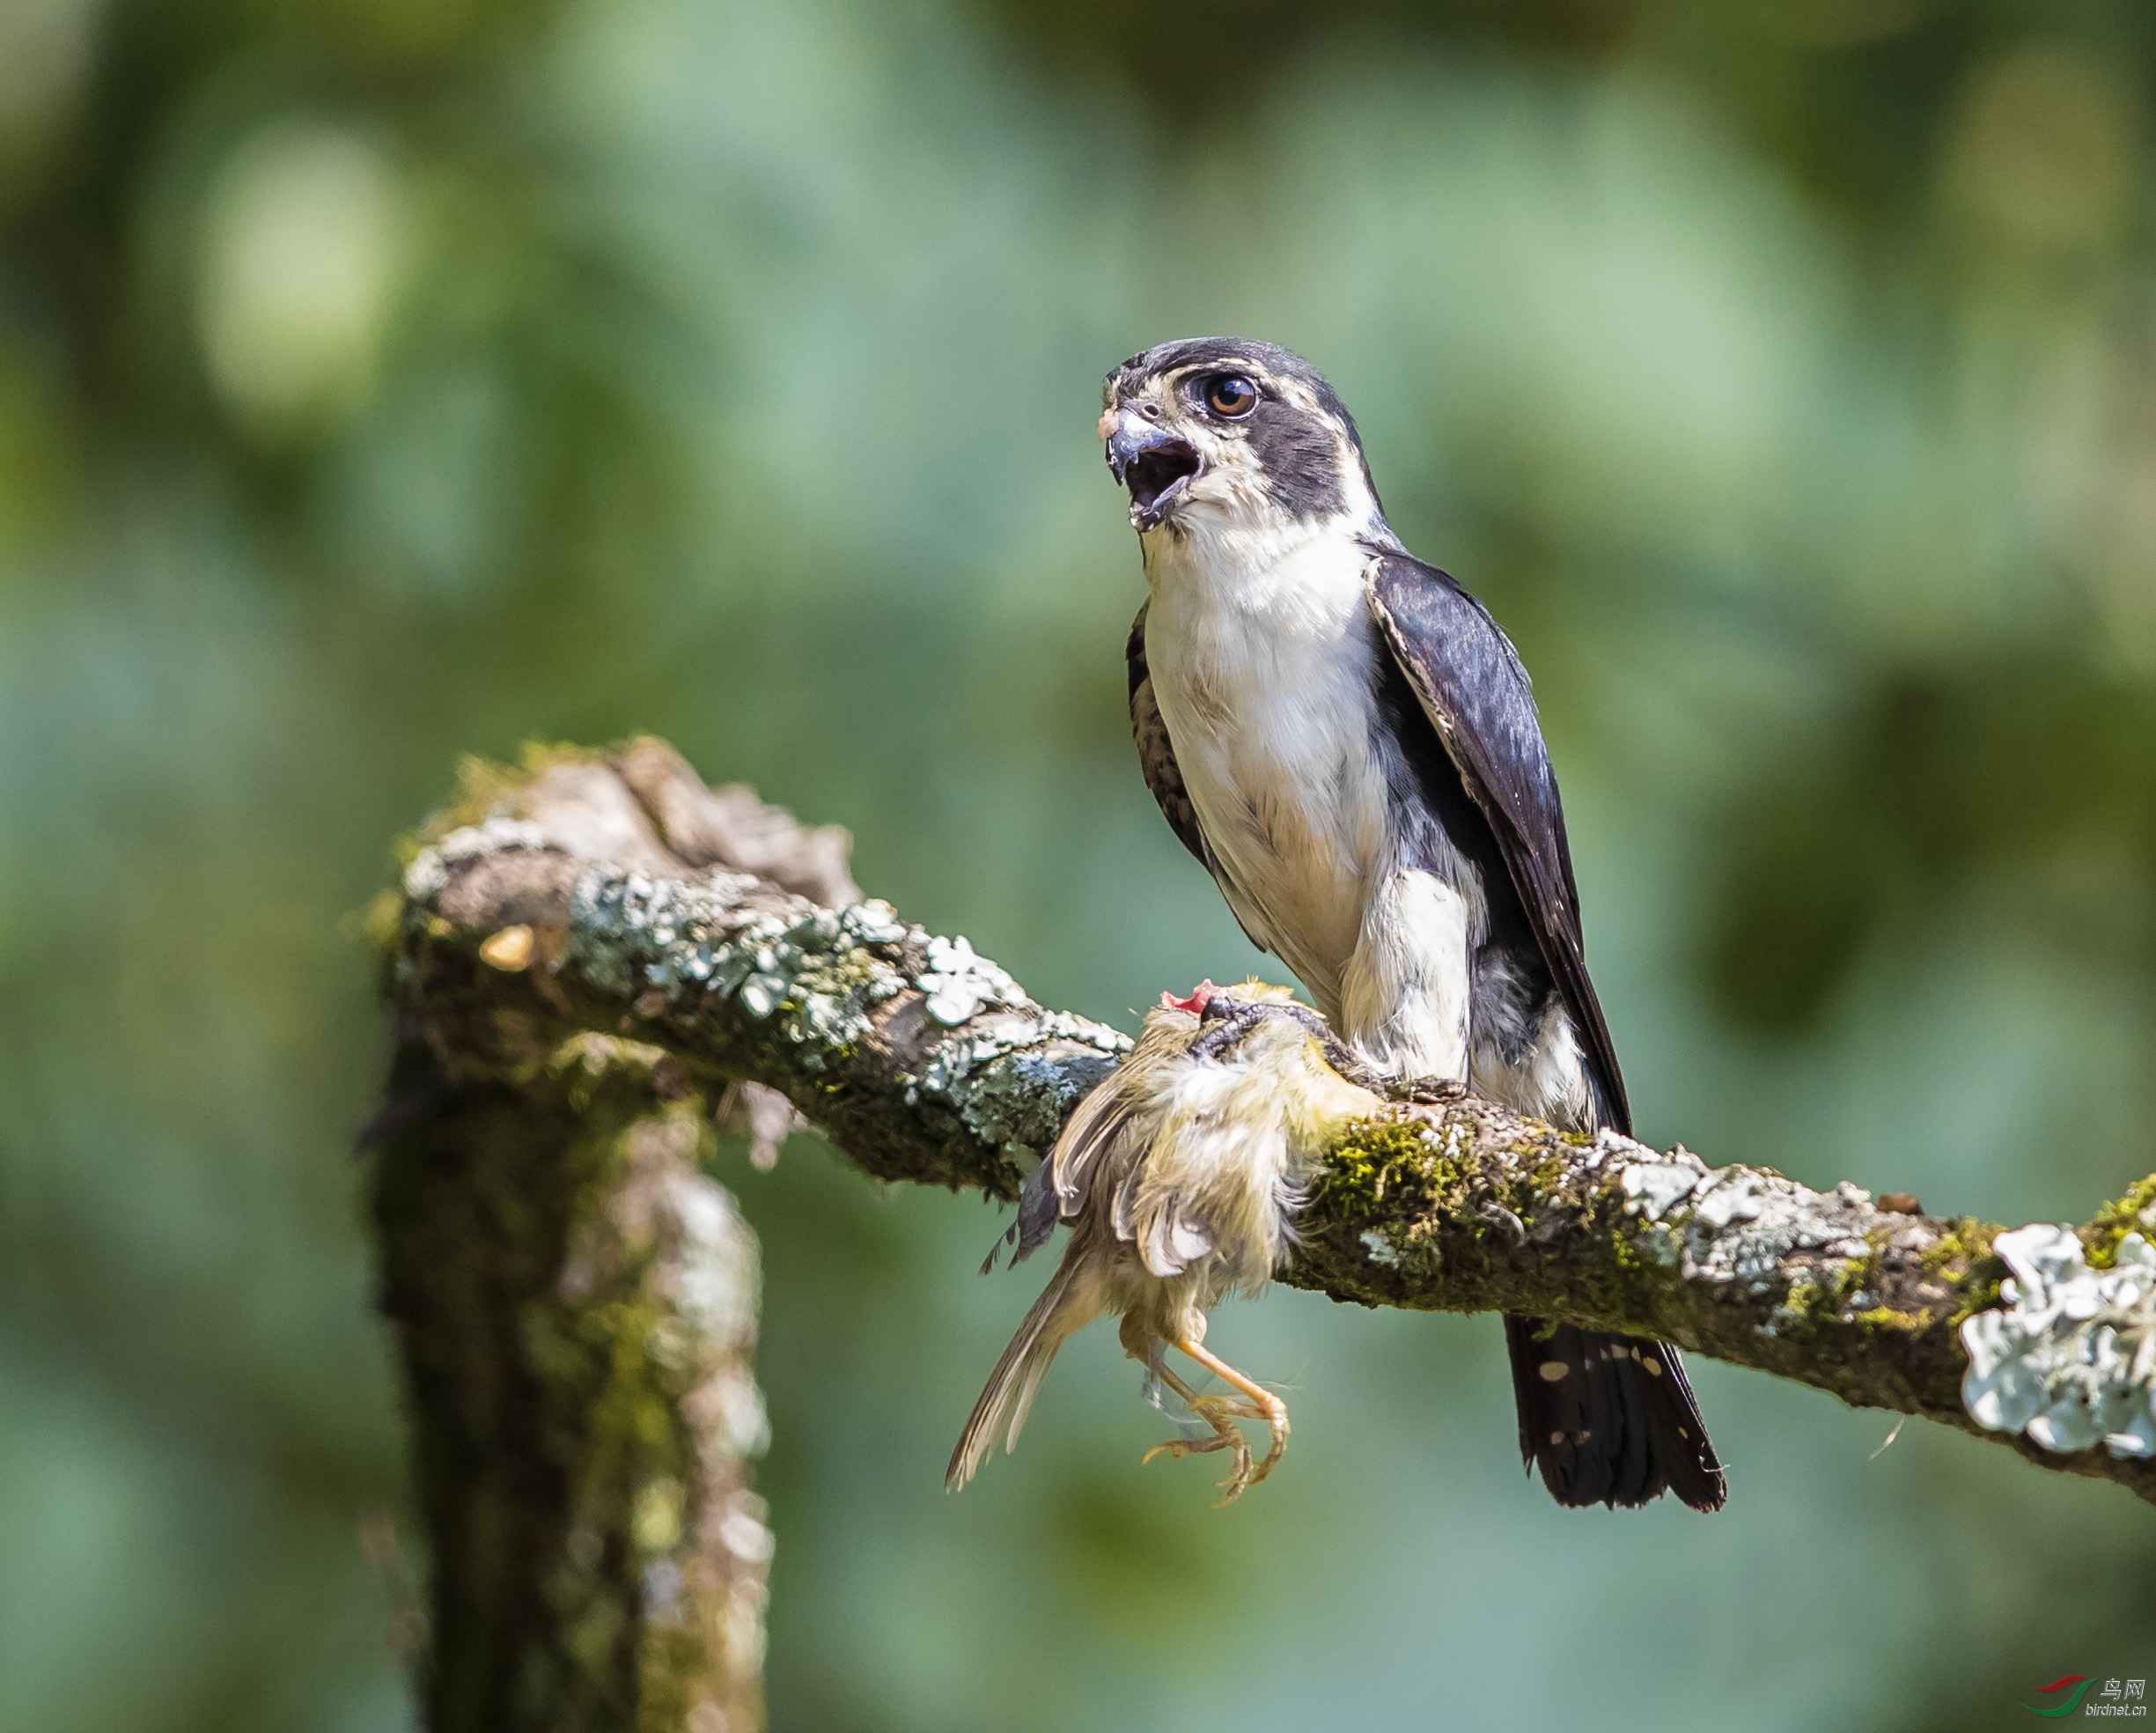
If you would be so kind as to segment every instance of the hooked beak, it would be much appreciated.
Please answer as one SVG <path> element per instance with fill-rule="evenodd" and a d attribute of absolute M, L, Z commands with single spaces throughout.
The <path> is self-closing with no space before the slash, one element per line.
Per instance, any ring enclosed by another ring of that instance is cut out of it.
<path fill-rule="evenodd" d="M 1131 523 L 1142 532 L 1158 526 L 1175 496 L 1202 471 L 1202 460 L 1192 445 L 1132 411 L 1126 410 L 1115 418 L 1112 430 L 1104 428 L 1107 461 L 1116 481 L 1130 490 Z"/>

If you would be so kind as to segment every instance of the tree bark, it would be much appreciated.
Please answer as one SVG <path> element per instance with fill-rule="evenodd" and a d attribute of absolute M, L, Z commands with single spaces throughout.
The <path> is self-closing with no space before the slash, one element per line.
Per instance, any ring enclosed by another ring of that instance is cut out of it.
<path fill-rule="evenodd" d="M 386 1300 L 403 1341 L 435 1568 L 434 1726 L 717 1728 L 754 1724 L 754 1619 L 769 1543 L 740 1465 L 754 1447 L 753 1244 L 719 1188 L 695 1172 L 707 1103 L 774 1090 L 865 1173 L 1014 1197 L 1027 1167 L 1130 1043 L 1116 1030 L 1035 1005 L 997 966 L 860 896 L 846 875 L 843 833 L 804 830 L 741 789 L 710 790 L 664 744 L 644 740 L 609 754 L 540 756 L 519 772 L 472 771 L 463 800 L 415 839 L 401 891 L 379 911 L 389 991 L 403 1030 L 377 1190 Z M 1469 1097 L 1355 1126 L 1334 1150 L 1284 1280 L 1365 1305 L 1514 1312 L 1641 1335 L 2007 1442 L 2042 1467 L 2113 1479 L 2156 1501 L 2156 1176 L 2064 1237 L 1880 1206 L 1853 1184 L 1819 1194 L 1766 1169 L 1709 1168 L 1688 1152 L 1562 1132 Z M 683 1299 L 706 1279 L 747 1298 L 710 1314 Z M 786 1109 L 769 1095 L 752 1098 L 768 1142 Z M 729 1223 L 699 1240 L 690 1220 Z"/>
<path fill-rule="evenodd" d="M 469 1087 L 383 1142 L 373 1189 L 385 1310 L 396 1324 L 415 1416 L 416 1478 L 433 1567 L 425 1712 L 437 1733 L 533 1728 L 745 1733 L 762 1725 L 762 1603 L 771 1539 L 745 1467 L 766 1439 L 762 1403 L 751 1370 L 758 1295 L 756 1243 L 728 1194 L 699 1169 L 710 1132 L 694 1099 L 670 1087 L 663 1053 L 604 1036 L 565 1042 L 544 1073 L 509 1084 Z M 430 1059 L 422 1047 L 403 1053 L 400 1069 L 426 1088 Z"/>

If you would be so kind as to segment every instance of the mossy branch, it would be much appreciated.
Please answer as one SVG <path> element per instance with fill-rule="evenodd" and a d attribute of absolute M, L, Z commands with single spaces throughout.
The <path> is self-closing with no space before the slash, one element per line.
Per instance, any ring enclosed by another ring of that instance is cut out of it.
<path fill-rule="evenodd" d="M 475 774 L 461 803 L 415 839 L 401 890 L 379 910 L 390 992 L 431 1088 L 463 1101 L 525 1098 L 554 1113 L 567 1053 L 599 1036 L 654 1057 L 650 1078 L 665 1100 L 715 1102 L 745 1082 L 779 1092 L 863 1171 L 1011 1198 L 1073 1104 L 1129 1045 L 1117 1031 L 1038 1006 L 962 940 L 931 936 L 852 889 L 840 832 L 804 831 L 741 790 L 709 791 L 669 749 L 647 740 L 611 754 L 541 754 L 519 772 Z M 1300 1223 L 1303 1245 L 1283 1279 L 1358 1304 L 1517 1313 L 1674 1340 L 1691 1351 L 2005 1442 L 2042 1467 L 2115 1480 L 2156 1502 L 2156 1257 L 2143 1236 L 2156 1220 L 2154 1177 L 2076 1230 L 2021 1229 L 1885 1207 L 1851 1184 L 1817 1193 L 1768 1169 L 1709 1167 L 1681 1148 L 1660 1153 L 1623 1137 L 1567 1135 L 1473 1098 L 1411 1106 L 1345 1135 Z M 384 1220 L 385 1261 L 396 1268 L 398 1223 Z"/>

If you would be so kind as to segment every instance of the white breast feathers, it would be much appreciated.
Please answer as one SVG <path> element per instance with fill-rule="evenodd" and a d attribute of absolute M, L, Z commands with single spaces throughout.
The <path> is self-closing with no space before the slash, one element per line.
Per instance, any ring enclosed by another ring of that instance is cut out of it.
<path fill-rule="evenodd" d="M 1151 601 L 1145 639 L 1154 691 L 1204 837 L 1220 867 L 1230 904 L 1255 939 L 1290 964 L 1329 1017 L 1339 1014 L 1344 973 L 1358 940 L 1365 905 L 1387 861 L 1390 831 L 1387 777 L 1372 731 L 1373 653 L 1364 575 L 1369 558 L 1345 524 L 1316 528 L 1153 535 L 1145 537 Z"/>

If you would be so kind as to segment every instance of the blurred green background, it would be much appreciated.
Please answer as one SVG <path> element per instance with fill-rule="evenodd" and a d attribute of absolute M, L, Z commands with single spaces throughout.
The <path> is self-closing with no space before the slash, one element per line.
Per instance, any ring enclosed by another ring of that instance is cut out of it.
<path fill-rule="evenodd" d="M 408 1508 L 389 1343 L 373 1313 L 350 1133 L 371 1110 L 386 1043 L 354 911 L 389 877 L 388 840 L 447 792 L 458 753 L 659 731 L 704 771 L 855 830 L 862 882 L 1006 964 L 1043 1000 L 1130 1025 L 1160 989 L 1256 963 L 1140 785 L 1122 713 L 1122 637 L 1142 591 L 1133 542 L 1091 432 L 1102 371 L 1164 336 L 1240 331 L 1306 351 L 1356 409 L 1397 527 L 1490 600 L 1535 670 L 1578 850 L 1593 958 L 1648 1137 L 2005 1220 L 2078 1219 L 2150 1169 L 2156 1102 L 2156 17 L 2142 0 L 0 0 L 0 1729 L 393 1730 L 410 1719 L 357 1524 Z M 1889 1419 L 1716 1365 L 1695 1375 L 1733 1475 L 1728 1513 L 1562 1514 L 1520 1476 L 1495 1322 L 1353 1312 L 1286 1291 L 1217 1319 L 1216 1340 L 1295 1392 L 1296 1449 L 1277 1481 L 1222 1514 L 1207 1464 L 1137 1465 L 1160 1428 L 1104 1330 L 1065 1354 L 1020 1451 L 956 1500 L 938 1486 L 949 1442 L 1037 1277 L 972 1274 L 999 1221 L 976 1200 L 872 1188 L 802 1139 L 769 1176 L 722 1162 L 766 1243 L 775 1526 L 770 1690 L 779 1729 L 2006 1727 L 2061 1672 L 2150 1672 L 2156 1525 L 2122 1491 L 2031 1472 L 1996 1447 Z"/>

